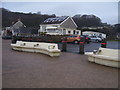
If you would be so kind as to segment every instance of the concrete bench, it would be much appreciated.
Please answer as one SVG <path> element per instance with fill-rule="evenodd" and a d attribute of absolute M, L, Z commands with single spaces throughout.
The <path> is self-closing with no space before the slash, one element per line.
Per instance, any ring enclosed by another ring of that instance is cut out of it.
<path fill-rule="evenodd" d="M 58 49 L 58 45 L 56 44 L 51 43 L 37 42 L 31 42 L 17 41 L 16 44 L 11 44 L 12 49 L 20 51 L 33 52 L 46 54 L 50 56 L 59 56 L 60 54 L 60 50 Z"/>
<path fill-rule="evenodd" d="M 108 66 L 120 68 L 120 64 L 119 66 L 120 62 L 120 56 L 118 55 L 120 51 L 120 50 L 116 49 L 101 48 L 100 48 L 99 49 L 99 50 L 92 52 L 87 52 L 84 54 L 88 55 L 88 59 L 90 62 L 94 62 L 100 64 Z"/>

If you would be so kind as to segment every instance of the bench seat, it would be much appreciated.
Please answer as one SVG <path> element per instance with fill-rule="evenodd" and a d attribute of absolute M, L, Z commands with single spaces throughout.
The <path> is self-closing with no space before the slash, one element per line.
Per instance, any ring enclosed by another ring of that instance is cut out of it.
<path fill-rule="evenodd" d="M 119 54 L 119 50 L 117 49 L 113 49 L 103 48 L 99 48 L 98 52 L 97 53 L 89 52 L 84 53 L 88 56 L 88 60 L 91 62 L 94 62 L 100 64 L 113 67 L 120 68 L 120 58 L 118 54 Z M 100 49 L 100 53 L 99 51 Z"/>
<path fill-rule="evenodd" d="M 50 56 L 60 56 L 60 50 L 58 49 L 58 45 L 56 44 L 51 43 L 37 42 L 29 42 L 17 41 L 16 44 L 11 44 L 12 49 L 20 51 L 25 51 L 30 52 L 41 53 L 46 54 Z"/>

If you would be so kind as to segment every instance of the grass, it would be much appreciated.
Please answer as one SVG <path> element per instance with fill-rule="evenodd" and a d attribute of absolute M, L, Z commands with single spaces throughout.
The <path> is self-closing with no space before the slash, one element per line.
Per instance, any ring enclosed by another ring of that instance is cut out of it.
<path fill-rule="evenodd" d="M 120 40 L 106 40 L 109 41 L 120 41 Z"/>

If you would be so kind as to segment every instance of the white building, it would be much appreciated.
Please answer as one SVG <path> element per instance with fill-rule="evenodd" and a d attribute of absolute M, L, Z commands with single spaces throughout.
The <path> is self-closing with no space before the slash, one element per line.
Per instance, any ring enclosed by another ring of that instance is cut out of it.
<path fill-rule="evenodd" d="M 81 33 L 81 31 L 76 29 L 77 27 L 76 23 L 74 21 L 71 17 L 67 16 L 63 16 L 61 17 L 49 18 L 44 21 L 40 26 L 40 28 L 38 32 L 41 33 L 42 32 L 46 32 L 46 34 L 55 35 L 62 35 L 69 34 L 80 35 Z"/>
<path fill-rule="evenodd" d="M 105 38 L 106 38 L 106 34 L 98 32 L 89 31 L 85 31 L 81 33 L 84 35 L 93 36 L 99 36 Z"/>

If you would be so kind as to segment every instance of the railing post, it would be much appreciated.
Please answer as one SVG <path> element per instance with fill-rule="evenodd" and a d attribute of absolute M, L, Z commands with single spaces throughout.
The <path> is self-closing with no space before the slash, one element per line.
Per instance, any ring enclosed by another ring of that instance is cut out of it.
<path fill-rule="evenodd" d="M 107 39 L 103 39 L 101 43 L 101 47 L 106 48 L 107 43 L 106 40 Z"/>
<path fill-rule="evenodd" d="M 81 37 L 79 44 L 79 54 L 84 54 L 84 45 L 85 41 L 84 37 Z"/>
<path fill-rule="evenodd" d="M 65 52 L 67 51 L 67 37 L 64 37 L 62 41 L 62 51 Z"/>

